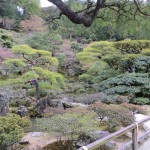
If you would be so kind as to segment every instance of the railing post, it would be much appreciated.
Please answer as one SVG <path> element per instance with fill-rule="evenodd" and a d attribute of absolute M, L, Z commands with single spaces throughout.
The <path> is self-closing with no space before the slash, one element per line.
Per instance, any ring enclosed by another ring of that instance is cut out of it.
<path fill-rule="evenodd" d="M 137 132 L 137 128 L 134 128 L 132 131 L 132 150 L 138 150 L 138 141 L 137 136 L 138 136 Z"/>

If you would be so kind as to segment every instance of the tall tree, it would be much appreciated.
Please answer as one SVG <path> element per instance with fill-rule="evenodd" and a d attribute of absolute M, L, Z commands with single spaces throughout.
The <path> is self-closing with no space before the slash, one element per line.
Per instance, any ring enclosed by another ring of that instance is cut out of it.
<path fill-rule="evenodd" d="M 134 16 L 141 14 L 141 15 L 150 16 L 150 14 L 149 10 L 150 6 L 148 1 L 140 0 L 118 0 L 112 0 L 114 1 L 106 0 L 92 0 L 78 1 L 76 2 L 84 3 L 85 8 L 82 9 L 78 11 L 73 10 L 71 7 L 69 7 L 68 3 L 64 2 L 61 0 L 47 0 L 57 6 L 61 12 L 59 16 L 60 17 L 54 18 L 57 19 L 61 17 L 61 15 L 64 15 L 68 17 L 73 23 L 78 24 L 82 24 L 87 27 L 91 26 L 93 22 L 96 18 L 100 18 L 105 17 L 101 15 L 101 12 L 108 9 L 113 11 L 116 12 L 117 16 L 117 18 L 121 18 L 119 17 L 123 16 L 127 17 L 131 16 L 134 18 L 136 17 Z"/>

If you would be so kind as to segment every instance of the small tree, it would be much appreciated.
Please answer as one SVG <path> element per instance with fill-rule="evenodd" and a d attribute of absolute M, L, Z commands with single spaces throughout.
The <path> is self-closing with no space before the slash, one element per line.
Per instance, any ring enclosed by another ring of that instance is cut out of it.
<path fill-rule="evenodd" d="M 21 85 L 21 87 L 28 89 L 28 93 L 26 93 L 30 95 L 32 94 L 33 96 L 36 95 L 37 103 L 43 93 L 44 97 L 45 96 L 49 89 L 62 90 L 65 86 L 64 79 L 62 75 L 58 73 L 57 74 L 57 70 L 59 62 L 57 58 L 56 57 L 52 57 L 52 53 L 48 51 L 44 50 L 37 50 L 32 48 L 27 45 L 17 45 L 12 48 L 14 53 L 15 53 L 17 58 L 9 58 L 4 60 L 0 66 L 1 72 L 3 73 L 2 75 L 7 77 L 7 81 L 3 80 L 0 83 L 1 84 L 5 86 L 5 85 L 16 84 Z M 37 88 L 35 89 L 37 90 L 33 90 L 33 87 Z M 24 84 L 26 83 L 31 83 L 29 84 Z M 41 80 L 40 81 L 40 82 L 37 81 Z"/>

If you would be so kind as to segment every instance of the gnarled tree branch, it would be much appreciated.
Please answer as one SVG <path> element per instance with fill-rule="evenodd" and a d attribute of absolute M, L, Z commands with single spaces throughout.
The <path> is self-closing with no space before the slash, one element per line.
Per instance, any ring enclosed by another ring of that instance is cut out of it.
<path fill-rule="evenodd" d="M 127 10 L 123 9 L 130 4 L 134 4 L 136 7 L 136 13 L 138 12 L 143 15 L 148 16 L 150 16 L 150 14 L 148 14 L 142 10 L 141 6 L 140 8 L 140 4 L 139 0 L 127 1 L 129 0 L 119 1 L 115 2 L 115 1 L 109 3 L 104 0 L 96 0 L 95 2 L 90 0 L 87 0 L 86 5 L 88 6 L 84 9 L 76 12 L 72 10 L 61 0 L 47 0 L 52 3 L 56 6 L 59 7 L 57 8 L 61 11 L 61 16 L 60 14 L 59 17 L 53 19 L 51 20 L 58 19 L 61 17 L 62 14 L 63 16 L 64 15 L 70 19 L 73 23 L 78 24 L 82 24 L 86 27 L 87 27 L 91 26 L 93 22 L 97 17 L 99 13 L 102 8 L 114 9 L 114 11 L 116 7 L 118 10 L 119 15 L 121 15 L 120 12 L 121 11 L 125 12 Z M 135 17 L 135 14 L 133 14 L 133 17 Z"/>

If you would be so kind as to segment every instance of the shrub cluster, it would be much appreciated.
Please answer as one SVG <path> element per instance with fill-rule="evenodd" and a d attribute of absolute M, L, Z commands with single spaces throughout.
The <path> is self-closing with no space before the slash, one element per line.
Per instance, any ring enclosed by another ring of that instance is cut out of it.
<path fill-rule="evenodd" d="M 107 122 L 109 131 L 115 131 L 117 127 L 117 129 L 121 126 L 125 126 L 129 125 L 134 122 L 134 117 L 131 111 L 123 107 L 121 107 L 117 105 L 108 105 L 98 102 L 97 103 L 90 105 L 89 108 L 90 109 L 94 110 L 98 115 L 101 120 L 104 120 L 102 119 L 107 118 Z"/>
<path fill-rule="evenodd" d="M 23 128 L 28 126 L 30 125 L 30 121 L 26 118 L 20 118 L 18 115 L 10 114 L 6 116 L 0 116 L 0 146 L 1 150 L 3 150 L 7 149 L 8 146 L 14 144 L 14 143 L 19 141 L 22 137 L 24 132 L 23 129 Z"/>

